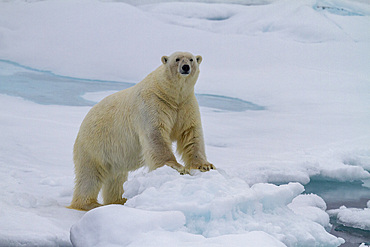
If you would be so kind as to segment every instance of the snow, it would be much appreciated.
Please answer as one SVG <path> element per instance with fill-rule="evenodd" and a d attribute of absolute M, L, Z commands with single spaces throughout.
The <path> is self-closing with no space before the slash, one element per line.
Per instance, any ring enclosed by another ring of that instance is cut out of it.
<path fill-rule="evenodd" d="M 333 216 L 337 218 L 339 223 L 345 226 L 349 227 L 356 228 L 368 231 L 370 230 L 370 208 L 358 209 L 360 208 L 348 208 L 344 206 L 343 206 L 338 209 L 329 210 L 328 213 Z"/>
<path fill-rule="evenodd" d="M 311 245 L 338 246 L 344 241 L 329 234 L 330 224 L 325 202 L 315 194 L 303 195 L 304 187 L 311 179 L 343 182 L 370 181 L 370 94 L 369 45 L 370 5 L 365 1 L 330 0 L 288 1 L 217 1 L 190 2 L 154 1 L 56 1 L 18 1 L 0 1 L 0 187 L 0 246 L 71 246 L 70 235 L 76 247 L 90 240 L 101 246 L 119 246 L 129 243 L 133 246 L 182 246 L 190 245 L 201 246 L 279 246 Z M 80 123 L 92 105 L 106 95 L 139 81 L 160 64 L 160 58 L 177 50 L 189 51 L 203 56 L 196 93 L 200 103 L 208 158 L 219 170 L 182 176 L 165 167 L 149 173 L 142 169 L 132 173 L 124 186 L 127 205 L 100 208 L 87 213 L 68 209 L 73 190 L 73 171 L 72 148 Z M 341 208 L 328 212 L 345 225 L 368 230 L 369 207 L 363 209 Z"/>
<path fill-rule="evenodd" d="M 106 91 L 92 92 L 86 93 L 83 95 L 82 96 L 84 99 L 95 102 L 98 102 L 104 98 L 114 93 L 118 92 L 119 91 L 109 90 L 111 91 Z"/>
<path fill-rule="evenodd" d="M 300 216 L 289 209 L 287 205 L 305 189 L 298 183 L 291 183 L 278 186 L 271 184 L 256 184 L 251 187 L 243 180 L 223 175 L 224 171 L 213 171 L 206 173 L 197 172 L 192 176 L 188 175 L 182 176 L 172 169 L 165 166 L 144 176 L 140 175 L 132 179 L 125 184 L 125 195 L 128 199 L 127 204 L 123 207 L 116 206 L 96 209 L 86 214 L 71 230 L 72 243 L 77 246 L 82 246 L 86 243 L 103 246 L 107 243 L 120 243 L 130 246 L 153 246 L 174 245 L 186 246 L 190 241 L 196 245 L 226 244 L 232 238 L 231 246 L 239 246 L 247 240 L 254 239 L 250 245 L 257 242 L 262 245 L 271 246 L 295 246 L 299 244 L 303 246 L 318 245 L 337 246 L 342 242 L 325 231 L 322 225 Z M 171 237 L 166 236 L 163 231 L 171 231 Z M 158 236 L 157 240 L 153 243 L 152 236 Z M 321 210 L 324 216 L 328 218 L 327 214 Z M 241 236 L 237 237 L 231 236 L 237 234 Z M 145 236 L 136 236 L 141 233 Z"/>
<path fill-rule="evenodd" d="M 299 195 L 293 199 L 292 203 L 288 204 L 288 207 L 296 214 L 308 219 L 321 225 L 327 229 L 330 229 L 331 225 L 329 222 L 329 215 L 324 211 L 327 209 L 325 201 L 320 197 L 316 195 L 312 194 L 308 194 L 304 195 Z"/>
<path fill-rule="evenodd" d="M 122 206 L 111 205 L 106 207 L 93 210 L 87 213 L 77 224 L 72 227 L 71 234 L 71 240 L 74 246 L 131 246 L 213 246 L 239 246 L 241 242 L 245 246 L 253 246 L 262 244 L 268 246 L 286 246 L 265 232 L 257 231 L 253 231 L 242 234 L 230 234 L 212 238 L 206 238 L 201 235 L 192 234 L 184 231 L 185 218 L 183 214 L 175 211 L 157 212 L 149 211 Z M 135 230 L 140 228 L 140 231 Z"/>
<path fill-rule="evenodd" d="M 69 229 L 84 213 L 70 210 L 64 207 L 70 203 L 73 185 L 73 170 L 71 153 L 74 137 L 79 123 L 88 109 L 84 107 L 74 108 L 63 106 L 44 106 L 6 95 L 0 95 L 0 106 L 1 138 L 0 147 L 1 153 L 0 164 L 0 177 L 2 189 L 0 193 L 0 241 L 1 246 L 69 246 Z"/>

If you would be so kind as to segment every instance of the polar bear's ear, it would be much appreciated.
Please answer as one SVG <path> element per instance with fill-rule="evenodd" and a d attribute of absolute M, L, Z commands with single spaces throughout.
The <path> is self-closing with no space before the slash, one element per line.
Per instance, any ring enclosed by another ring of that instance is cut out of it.
<path fill-rule="evenodd" d="M 202 58 L 199 54 L 198 56 L 196 56 L 197 63 L 200 64 L 202 62 Z"/>
<path fill-rule="evenodd" d="M 166 64 L 168 61 L 169 57 L 167 56 L 162 56 L 161 60 L 163 64 Z"/>

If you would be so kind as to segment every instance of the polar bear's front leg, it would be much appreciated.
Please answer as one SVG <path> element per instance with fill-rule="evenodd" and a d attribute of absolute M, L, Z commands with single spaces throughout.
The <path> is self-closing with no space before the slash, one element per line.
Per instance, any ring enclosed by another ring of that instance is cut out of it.
<path fill-rule="evenodd" d="M 207 161 L 205 150 L 202 127 L 201 122 L 201 118 L 197 101 L 194 94 L 193 96 L 189 98 L 179 111 L 175 134 L 173 137 L 177 142 L 177 151 L 181 155 L 184 162 L 187 170 L 196 169 L 203 171 L 208 171 L 212 169 L 216 169 L 214 165 Z"/>
<path fill-rule="evenodd" d="M 154 170 L 165 165 L 166 165 L 176 170 L 181 174 L 186 174 L 190 172 L 185 169 L 185 167 L 178 163 L 172 151 L 172 142 L 162 134 L 159 128 L 152 128 L 154 129 L 147 130 L 148 134 L 146 135 L 141 135 L 140 142 L 141 142 L 142 150 L 143 157 L 146 164 L 150 170 Z"/>
<path fill-rule="evenodd" d="M 193 126 L 183 131 L 177 141 L 177 147 L 178 151 L 182 156 L 183 161 L 184 159 L 186 170 L 197 169 L 203 172 L 208 171 L 212 169 L 216 169 L 214 165 L 207 161 L 205 153 L 205 150 L 203 138 L 201 126 Z"/>

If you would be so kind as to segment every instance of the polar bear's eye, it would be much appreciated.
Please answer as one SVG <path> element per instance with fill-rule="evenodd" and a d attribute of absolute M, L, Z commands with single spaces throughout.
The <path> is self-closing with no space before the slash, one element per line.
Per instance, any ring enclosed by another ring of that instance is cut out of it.
<path fill-rule="evenodd" d="M 190 62 L 193 62 L 193 59 L 190 59 Z"/>
<path fill-rule="evenodd" d="M 179 62 L 181 60 L 178 58 L 177 57 L 176 62 Z"/>

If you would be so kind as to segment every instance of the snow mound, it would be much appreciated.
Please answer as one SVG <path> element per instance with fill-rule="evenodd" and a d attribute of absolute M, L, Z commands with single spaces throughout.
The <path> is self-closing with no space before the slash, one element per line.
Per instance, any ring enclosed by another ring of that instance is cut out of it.
<path fill-rule="evenodd" d="M 299 2 L 295 1 L 288 2 L 277 2 L 267 5 L 243 6 L 239 5 L 225 4 L 188 3 L 174 2 L 144 5 L 139 8 L 152 14 L 160 20 L 166 23 L 183 27 L 193 28 L 212 32 L 229 34 L 246 35 L 277 34 L 279 38 L 288 39 L 292 39 L 299 42 L 307 43 L 315 43 L 327 41 L 342 40 L 348 40 L 348 35 L 334 22 L 328 19 L 326 14 L 342 15 L 347 16 L 367 16 L 369 7 L 367 5 L 358 3 L 344 4 L 346 3 L 338 0 L 335 4 L 325 1 L 319 1 L 314 4 L 314 1 Z M 278 7 L 279 11 L 275 11 Z"/>
<path fill-rule="evenodd" d="M 71 229 L 71 241 L 75 247 L 84 246 L 186 246 L 239 246 L 241 242 L 245 246 L 255 246 L 261 244 L 268 246 L 286 246 L 271 236 L 263 232 L 253 232 L 237 235 L 226 235 L 208 239 L 203 236 L 189 233 L 184 231 L 185 218 L 183 214 L 177 211 L 157 212 L 131 208 L 125 206 L 111 205 L 90 211 L 76 224 Z"/>
<path fill-rule="evenodd" d="M 329 216 L 325 211 L 327 209 L 325 201 L 320 197 L 314 194 L 310 194 L 308 195 L 300 195 L 293 199 L 293 201 L 288 206 L 294 213 L 319 224 L 326 228 L 329 231 L 331 227 Z"/>
<path fill-rule="evenodd" d="M 140 234 L 144 234 L 150 231 L 175 231 L 182 227 L 185 222 L 185 217 L 179 212 L 153 212 L 114 205 L 110 205 L 105 207 L 90 211 L 76 224 L 71 229 L 71 240 L 74 246 L 105 246 L 110 245 L 116 241 L 113 240 L 117 239 L 120 241 L 120 245 L 126 246 L 135 239 L 138 239 Z"/>
<path fill-rule="evenodd" d="M 332 216 L 337 217 L 337 221 L 341 224 L 348 227 L 356 228 L 361 229 L 366 231 L 370 231 L 370 208 L 358 209 L 360 208 L 348 208 L 344 206 L 343 206 L 338 209 L 330 210 L 327 212 Z M 367 205 L 368 207 L 369 205 L 369 201 Z"/>
<path fill-rule="evenodd" d="M 133 240 L 133 246 L 138 246 L 145 243 L 147 236 L 157 236 L 155 241 L 169 240 L 174 241 L 189 240 L 189 236 L 185 238 L 171 236 L 172 234 L 165 234 L 166 231 L 175 232 L 178 236 L 192 235 L 190 239 L 198 244 L 215 242 L 220 243 L 229 239 L 231 235 L 239 234 L 238 238 L 247 239 L 251 238 L 270 242 L 276 244 L 267 246 L 294 246 L 298 244 L 304 246 L 320 245 L 331 246 L 338 246 L 344 241 L 335 237 L 326 232 L 323 225 L 328 225 L 327 216 L 323 209 L 322 201 L 317 197 L 311 196 L 311 200 L 318 204 L 321 214 L 317 214 L 315 219 L 308 217 L 303 217 L 290 209 L 288 205 L 304 191 L 303 185 L 296 183 L 291 183 L 278 186 L 271 184 L 256 184 L 251 187 L 242 179 L 231 177 L 221 170 L 204 173 L 196 172 L 192 175 L 180 176 L 174 169 L 163 167 L 150 173 L 138 174 L 125 183 L 125 196 L 129 199 L 124 207 L 103 207 L 86 214 L 81 221 L 74 226 L 71 231 L 71 238 L 73 243 L 90 238 L 90 233 L 97 246 L 112 243 L 126 244 Z M 98 237 L 106 235 L 116 236 L 115 238 Z M 295 202 L 293 207 L 297 208 L 299 203 Z M 108 227 L 103 221 L 110 222 Z M 125 237 L 118 236 L 126 232 Z M 245 240 L 239 243 L 245 245 Z M 135 237 L 141 234 L 146 236 Z M 141 223 L 143 227 L 136 226 Z M 114 233 L 119 229 L 120 233 Z M 164 237 L 159 239 L 159 235 Z"/>

